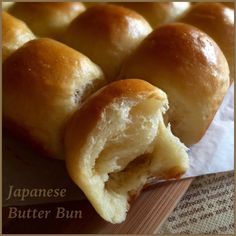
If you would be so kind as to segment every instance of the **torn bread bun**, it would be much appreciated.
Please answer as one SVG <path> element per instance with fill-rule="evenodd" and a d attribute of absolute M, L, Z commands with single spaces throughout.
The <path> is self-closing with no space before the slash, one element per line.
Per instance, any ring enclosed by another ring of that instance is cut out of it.
<path fill-rule="evenodd" d="M 191 7 L 191 8 L 183 17 L 178 20 L 181 22 L 186 23 L 194 26 L 198 28 L 206 33 L 215 40 L 215 41 L 219 46 L 223 52 L 228 62 L 230 70 L 230 78 L 232 83 L 234 79 L 234 51 L 235 53 L 234 46 L 234 28 L 235 30 L 234 21 L 234 10 L 229 8 L 223 4 L 217 3 L 200 3 Z"/>
<path fill-rule="evenodd" d="M 119 2 L 115 4 L 118 4 L 136 11 L 137 12 L 143 16 L 150 24 L 153 28 L 154 29 L 164 24 L 174 21 L 188 10 L 190 6 L 190 2 Z"/>
<path fill-rule="evenodd" d="M 34 34 L 30 30 L 25 23 L 18 19 L 5 12 L 2 12 L 2 57 L 3 61 L 16 50 L 27 42 L 35 38 Z"/>
<path fill-rule="evenodd" d="M 80 187 L 92 204 L 100 216 L 111 223 L 119 223 L 125 220 L 129 205 L 130 200 L 141 190 L 150 177 L 154 177 L 167 179 L 180 177 L 188 169 L 188 157 L 186 152 L 186 148 L 171 132 L 170 127 L 166 127 L 163 121 L 163 114 L 168 108 L 168 102 L 166 94 L 157 88 L 142 80 L 134 79 L 128 79 L 114 82 L 102 88 L 86 100 L 81 107 L 72 117 L 68 123 L 65 134 L 65 141 L 66 163 L 69 174 L 75 183 Z"/>
<path fill-rule="evenodd" d="M 37 36 L 42 37 L 58 38 L 75 17 L 76 17 L 86 9 L 82 2 L 17 2 L 11 7 L 10 12 L 11 14 L 24 21 Z"/>
<path fill-rule="evenodd" d="M 25 136 L 41 150 L 50 157 L 63 159 L 63 144 L 62 140 L 65 123 L 71 115 L 85 98 L 105 84 L 104 76 L 100 68 L 92 62 L 84 55 L 54 40 L 42 38 L 30 41 L 11 55 L 3 64 L 3 116 L 5 124 L 9 124 L 11 131 L 21 131 L 20 136 Z"/>
<path fill-rule="evenodd" d="M 152 29 L 146 20 L 139 14 L 129 9 L 123 7 L 106 4 L 99 4 L 91 7 L 79 16 L 72 22 L 60 40 L 75 49 L 83 53 L 91 59 L 95 63 L 101 67 L 109 81 L 113 80 L 117 74 L 123 61 L 139 44 L 152 30 Z"/>
<path fill-rule="evenodd" d="M 172 23 L 160 27 L 155 30 L 146 38 L 129 58 L 124 63 L 120 74 L 119 79 L 132 78 L 139 78 L 147 81 L 161 89 L 167 93 L 170 106 L 167 116 L 171 125 L 174 134 L 187 146 L 198 142 L 204 134 L 211 122 L 222 101 L 225 94 L 229 86 L 229 69 L 228 64 L 224 55 L 217 44 L 206 34 L 193 26 L 181 23 Z"/>

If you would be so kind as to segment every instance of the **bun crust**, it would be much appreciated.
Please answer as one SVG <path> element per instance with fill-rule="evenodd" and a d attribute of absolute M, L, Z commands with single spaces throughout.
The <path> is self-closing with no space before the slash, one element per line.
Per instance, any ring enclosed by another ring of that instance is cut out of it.
<path fill-rule="evenodd" d="M 124 2 L 122 3 L 120 2 L 116 4 L 118 4 L 136 11 L 144 17 L 150 24 L 154 29 L 160 26 L 160 25 L 168 23 L 174 21 L 186 11 L 188 10 L 190 6 L 189 2 L 168 2 L 163 3 L 159 2 Z"/>
<path fill-rule="evenodd" d="M 62 141 L 64 126 L 67 120 L 70 116 L 78 107 L 83 100 L 93 92 L 105 84 L 105 80 L 101 69 L 93 63 L 86 57 L 78 52 L 60 43 L 50 39 L 37 39 L 27 43 L 10 56 L 3 64 L 3 115 L 6 120 L 11 122 L 22 128 L 27 135 L 37 143 L 41 144 L 42 149 L 46 151 L 51 157 L 63 159 L 63 146 Z"/>
<path fill-rule="evenodd" d="M 45 37 L 58 38 L 64 31 L 74 18 L 75 18 L 86 9 L 82 2 L 77 2 L 32 2 L 34 3 L 26 2 L 20 2 L 15 4 L 10 10 L 11 14 L 24 21 L 37 36 L 41 37 Z"/>
<path fill-rule="evenodd" d="M 158 87 L 168 94 L 170 104 L 170 108 L 168 115 L 174 134 L 179 137 L 181 141 L 188 145 L 198 142 L 205 132 L 214 116 L 224 96 L 229 85 L 229 71 L 227 62 L 222 52 L 214 41 L 206 34 L 194 27 L 186 24 L 178 23 L 168 24 L 153 31 L 127 60 L 122 69 L 119 78 L 121 79 L 133 77 L 138 77 L 147 81 Z"/>
<path fill-rule="evenodd" d="M 142 16 L 131 10 L 121 7 L 108 4 L 101 4 L 92 7 L 80 15 L 72 22 L 67 31 L 61 40 L 67 44 L 88 56 L 88 57 L 102 68 L 106 76 L 109 80 L 113 80 L 117 74 L 123 61 L 138 45 L 152 30 L 150 26 Z"/>
<path fill-rule="evenodd" d="M 215 40 L 215 41 L 219 46 L 223 52 L 228 62 L 230 70 L 230 75 L 231 83 L 234 79 L 234 21 L 234 10 L 230 9 L 222 4 L 218 3 L 199 3 L 192 7 L 179 21 L 182 22 L 193 25 L 206 33 Z"/>
<path fill-rule="evenodd" d="M 2 51 L 3 61 L 11 54 L 20 47 L 27 42 L 35 38 L 34 34 L 31 31 L 26 25 L 25 23 L 5 12 L 2 12 Z"/>
<path fill-rule="evenodd" d="M 168 107 L 167 97 L 165 93 L 148 83 L 144 81 L 136 79 L 128 79 L 114 82 L 99 90 L 85 101 L 79 110 L 75 112 L 67 126 L 65 138 L 66 162 L 67 168 L 70 175 L 74 182 L 81 188 L 97 211 L 104 219 L 112 223 L 119 223 L 125 220 L 126 214 L 129 208 L 129 201 L 135 196 L 137 196 L 150 177 L 169 178 L 178 178 L 188 169 L 188 158 L 185 146 L 179 142 L 177 138 L 173 136 L 169 128 L 166 128 L 163 122 L 162 115 Z"/>

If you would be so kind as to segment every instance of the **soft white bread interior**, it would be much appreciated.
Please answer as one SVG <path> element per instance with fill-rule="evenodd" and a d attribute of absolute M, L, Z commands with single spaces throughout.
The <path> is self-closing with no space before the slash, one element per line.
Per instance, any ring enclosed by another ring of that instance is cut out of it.
<path fill-rule="evenodd" d="M 99 4 L 91 7 L 77 17 L 70 25 L 61 39 L 63 42 L 86 55 L 94 62 L 101 67 L 105 74 L 107 79 L 112 80 L 117 74 L 123 61 L 139 44 L 152 30 L 152 29 L 146 20 L 139 14 L 129 9 L 108 4 Z"/>
<path fill-rule="evenodd" d="M 119 78 L 122 79 L 127 78 L 139 78 L 147 81 L 158 87 L 167 93 L 170 105 L 170 108 L 167 115 L 172 127 L 173 132 L 187 146 L 198 142 L 206 131 L 222 101 L 225 94 L 229 86 L 229 71 L 228 64 L 224 55 L 217 44 L 206 34 L 193 26 L 181 23 L 172 23 L 158 28 L 149 35 L 126 61 L 123 65 Z"/>
<path fill-rule="evenodd" d="M 86 97 L 105 84 L 104 76 L 100 68 L 88 59 L 87 57 L 63 44 L 51 39 L 42 39 L 31 40 L 12 54 L 3 64 L 3 110 L 4 124 L 10 124 L 9 127 L 13 132 L 21 132 L 20 136 L 24 135 L 49 156 L 62 159 L 63 157 L 63 136 L 64 126 L 69 117 Z"/>
<path fill-rule="evenodd" d="M 215 40 L 215 41 L 219 46 L 223 52 L 228 62 L 230 70 L 230 78 L 232 83 L 234 79 L 234 64 L 235 66 L 234 57 L 234 28 L 235 30 L 234 23 L 234 10 L 229 8 L 223 4 L 217 3 L 200 3 L 191 7 L 191 8 L 183 17 L 178 20 L 185 23 L 190 24 L 200 29 L 206 33 Z"/>
<path fill-rule="evenodd" d="M 2 14 L 2 57 L 3 61 L 13 52 L 27 42 L 35 38 L 34 34 L 31 31 L 26 25 L 25 23 L 12 16 L 6 12 L 3 11 Z"/>
<path fill-rule="evenodd" d="M 64 31 L 74 18 L 78 16 L 82 12 L 86 9 L 82 2 L 17 2 L 8 10 L 11 14 L 24 21 L 37 36 L 41 37 L 45 37 L 58 38 Z"/>
<path fill-rule="evenodd" d="M 125 220 L 131 199 L 140 192 L 143 187 L 148 180 L 153 177 L 165 179 L 177 178 L 184 174 L 188 167 L 188 156 L 186 152 L 187 148 L 171 133 L 170 127 L 166 127 L 163 121 L 163 114 L 168 108 L 168 102 L 166 94 L 157 88 L 144 81 L 136 79 L 129 79 L 114 82 L 104 87 L 88 98 L 75 113 L 67 124 L 65 135 L 65 150 L 66 154 L 65 158 L 68 171 L 72 179 L 82 190 L 86 195 L 98 213 L 106 220 L 112 223 L 119 223 Z"/>
<path fill-rule="evenodd" d="M 154 29 L 160 26 L 161 25 L 174 21 L 189 9 L 191 3 L 187 2 L 118 2 L 115 4 L 118 4 L 136 11 L 144 17 L 150 24 Z"/>

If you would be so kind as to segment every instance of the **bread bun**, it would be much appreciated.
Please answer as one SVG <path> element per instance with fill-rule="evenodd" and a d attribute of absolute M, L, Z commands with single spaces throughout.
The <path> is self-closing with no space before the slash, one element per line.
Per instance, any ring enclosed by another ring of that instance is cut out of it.
<path fill-rule="evenodd" d="M 165 24 L 174 21 L 180 16 L 187 10 L 188 10 L 190 6 L 190 2 L 120 2 L 116 4 L 118 4 L 136 11 L 144 17 L 150 24 L 153 28 L 156 28 L 163 24 Z"/>
<path fill-rule="evenodd" d="M 2 10 L 7 11 L 8 10 L 13 6 L 14 2 L 2 2 Z"/>
<path fill-rule="evenodd" d="M 223 52 L 228 62 L 230 70 L 230 75 L 231 83 L 234 79 L 234 21 L 234 11 L 220 3 L 199 3 L 192 7 L 179 21 L 190 24 L 200 29 L 212 37 L 219 46 Z"/>
<path fill-rule="evenodd" d="M 10 10 L 11 14 L 24 21 L 37 36 L 41 37 L 45 37 L 58 38 L 75 17 L 77 17 L 81 12 L 85 11 L 85 7 L 83 3 L 77 2 L 20 2 L 15 4 Z"/>
<path fill-rule="evenodd" d="M 12 16 L 5 12 L 2 12 L 2 56 L 3 61 L 13 52 L 23 45 L 25 43 L 35 38 L 34 34 L 31 31 L 26 25 L 25 23 Z"/>
<path fill-rule="evenodd" d="M 62 39 L 63 42 L 88 56 L 88 57 L 102 68 L 108 80 L 113 80 L 117 74 L 123 61 L 138 45 L 152 30 L 150 26 L 142 16 L 131 10 L 119 6 L 115 6 L 107 4 L 101 4 L 92 7 L 77 17 L 71 24 Z"/>
<path fill-rule="evenodd" d="M 157 88 L 144 81 L 135 79 L 119 81 L 111 83 L 98 91 L 93 95 L 87 99 L 71 118 L 66 128 L 65 139 L 66 163 L 68 171 L 72 179 L 83 191 L 101 217 L 112 223 L 119 223 L 125 220 L 131 198 L 139 192 L 150 177 L 168 178 L 178 178 L 185 172 L 188 166 L 188 157 L 186 151 L 186 147 L 175 137 L 171 133 L 170 128 L 165 126 L 163 120 L 162 115 L 168 108 L 168 102 L 166 94 Z"/>
<path fill-rule="evenodd" d="M 167 93 L 170 105 L 168 116 L 174 134 L 186 145 L 190 145 L 198 142 L 204 134 L 220 105 L 229 85 L 229 70 L 227 62 L 222 52 L 216 43 L 207 34 L 192 26 L 181 23 L 172 23 L 156 29 L 146 38 L 132 55 L 128 58 L 124 64 L 120 74 L 119 79 L 130 78 L 139 78 L 147 81 L 158 87 Z"/>
<path fill-rule="evenodd" d="M 58 42 L 51 39 L 42 39 L 31 40 L 11 55 L 3 64 L 3 116 L 6 123 L 12 124 L 22 130 L 21 135 L 26 134 L 27 138 L 31 139 L 33 143 L 37 143 L 38 147 L 50 156 L 63 159 L 63 132 L 65 123 L 70 116 L 78 107 L 82 101 L 94 91 L 102 86 L 105 82 L 103 74 L 100 68 L 93 63 L 86 57 L 78 52 Z M 12 126 L 13 131 L 16 129 Z"/>

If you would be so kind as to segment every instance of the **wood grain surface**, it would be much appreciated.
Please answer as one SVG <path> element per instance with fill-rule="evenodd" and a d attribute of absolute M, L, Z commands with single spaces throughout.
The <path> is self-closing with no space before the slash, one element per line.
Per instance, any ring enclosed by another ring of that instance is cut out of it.
<path fill-rule="evenodd" d="M 8 207 L 3 208 L 3 233 L 82 233 L 125 234 L 123 233 L 136 234 L 152 234 L 157 233 L 160 227 L 172 211 L 190 185 L 193 179 L 188 179 L 161 183 L 151 186 L 144 190 L 141 194 L 133 203 L 126 220 L 124 223 L 115 225 L 108 223 L 100 218 L 87 200 L 61 203 L 37 205 L 31 206 L 17 207 L 18 209 L 25 210 L 29 208 L 41 210 L 49 209 L 53 212 L 59 207 L 63 207 L 69 210 L 82 210 L 82 219 L 56 219 L 53 214 L 47 219 L 8 219 L 9 209 Z"/>

